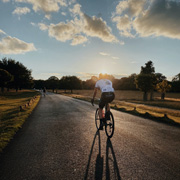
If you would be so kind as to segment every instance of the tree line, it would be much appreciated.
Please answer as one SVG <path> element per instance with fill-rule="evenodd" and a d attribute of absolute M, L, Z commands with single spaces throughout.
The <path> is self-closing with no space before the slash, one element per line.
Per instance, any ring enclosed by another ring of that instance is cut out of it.
<path fill-rule="evenodd" d="M 3 58 L 0 62 L 0 83 L 1 91 L 3 92 L 5 87 L 8 90 L 12 88 L 17 90 L 24 88 L 32 88 L 41 89 L 45 87 L 54 91 L 58 89 L 63 89 L 65 92 L 70 89 L 71 93 L 76 89 L 94 89 L 95 84 L 99 77 L 94 76 L 84 81 L 79 78 L 75 76 L 64 76 L 60 79 L 55 76 L 51 76 L 46 80 L 34 80 L 31 75 L 32 71 L 28 69 L 21 63 L 12 59 Z M 140 73 L 138 74 L 131 74 L 130 76 L 121 78 L 122 79 L 117 79 L 113 76 L 108 74 L 99 74 L 104 78 L 109 79 L 113 82 L 113 86 L 115 90 L 139 90 L 143 91 L 143 100 L 147 100 L 148 93 L 150 93 L 150 100 L 152 100 L 154 91 L 158 91 L 161 92 L 161 98 L 164 99 L 166 91 L 175 92 L 180 92 L 180 73 L 175 76 L 172 81 L 168 81 L 166 77 L 163 74 L 155 72 L 155 68 L 152 61 L 148 61 L 145 66 L 141 66 Z"/>
<path fill-rule="evenodd" d="M 0 83 L 1 91 L 4 92 L 4 88 L 7 88 L 7 90 L 12 89 L 16 89 L 16 91 L 20 90 L 23 88 L 32 88 L 34 84 L 33 78 L 31 74 L 32 72 L 32 71 L 28 69 L 21 63 L 12 59 L 11 58 L 7 60 L 7 58 L 2 58 L 4 59 L 0 60 Z"/>

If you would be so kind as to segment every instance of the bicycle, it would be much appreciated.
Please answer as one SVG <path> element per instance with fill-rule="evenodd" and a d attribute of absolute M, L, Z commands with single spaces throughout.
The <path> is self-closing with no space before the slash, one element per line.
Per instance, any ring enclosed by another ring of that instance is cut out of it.
<path fill-rule="evenodd" d="M 107 105 L 106 103 L 105 106 L 105 116 L 104 114 L 105 121 L 103 122 L 103 126 L 105 126 L 105 131 L 108 138 L 111 138 L 113 136 L 114 132 L 115 125 L 114 120 L 114 119 L 113 115 L 111 111 L 110 112 L 109 117 L 110 117 L 108 120 Z M 99 112 L 99 108 L 97 108 L 95 114 L 95 122 L 97 130 L 99 130 L 100 126 L 100 122 L 99 115 L 98 110 Z"/>

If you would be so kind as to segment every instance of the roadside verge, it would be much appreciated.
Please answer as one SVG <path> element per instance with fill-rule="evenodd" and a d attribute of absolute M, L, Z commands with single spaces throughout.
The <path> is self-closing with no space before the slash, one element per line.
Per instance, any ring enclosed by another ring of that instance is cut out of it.
<path fill-rule="evenodd" d="M 40 99 L 40 95 L 38 92 L 26 90 L 26 91 L 21 92 L 17 93 L 9 93 L 6 95 L 1 95 L 0 97 L 1 101 L 0 106 L 1 113 L 0 114 L 0 152 L 4 151 L 3 150 L 21 127 L 37 105 Z"/>
<path fill-rule="evenodd" d="M 180 111 L 166 108 L 156 107 L 154 105 L 154 107 L 146 105 L 139 104 L 133 103 L 123 102 L 125 101 L 114 100 L 113 103 L 110 104 L 111 108 L 119 111 L 131 114 L 137 116 L 163 123 L 167 123 L 167 124 L 176 126 L 180 127 Z M 73 94 L 59 93 L 62 95 L 68 96 L 74 98 L 86 101 L 91 102 L 91 97 L 81 95 Z M 96 104 L 98 104 L 98 100 L 96 98 L 95 103 Z"/>

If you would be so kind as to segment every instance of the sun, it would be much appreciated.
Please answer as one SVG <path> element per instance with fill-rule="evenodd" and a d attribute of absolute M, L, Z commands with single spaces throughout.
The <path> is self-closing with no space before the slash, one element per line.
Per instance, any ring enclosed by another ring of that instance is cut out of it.
<path fill-rule="evenodd" d="M 107 72 L 104 68 L 103 71 L 102 69 L 100 73 L 103 74 L 107 74 Z"/>

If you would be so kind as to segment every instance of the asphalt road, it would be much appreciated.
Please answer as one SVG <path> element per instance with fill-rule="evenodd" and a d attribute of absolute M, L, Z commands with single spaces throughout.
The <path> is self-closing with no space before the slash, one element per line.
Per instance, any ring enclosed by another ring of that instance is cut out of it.
<path fill-rule="evenodd" d="M 48 94 L 45 98 L 42 97 L 39 104 L 10 144 L 0 156 L 0 180 L 73 180 L 90 179 L 88 180 L 99 179 L 120 179 L 125 180 L 130 179 L 134 180 L 139 179 L 149 180 L 156 179 L 180 180 L 180 128 L 175 127 L 145 119 L 137 117 L 124 113 L 112 110 L 115 118 L 115 132 L 112 138 L 108 140 L 104 131 L 97 132 L 94 121 L 94 115 L 96 107 L 92 107 L 90 103 L 55 94 Z"/>

